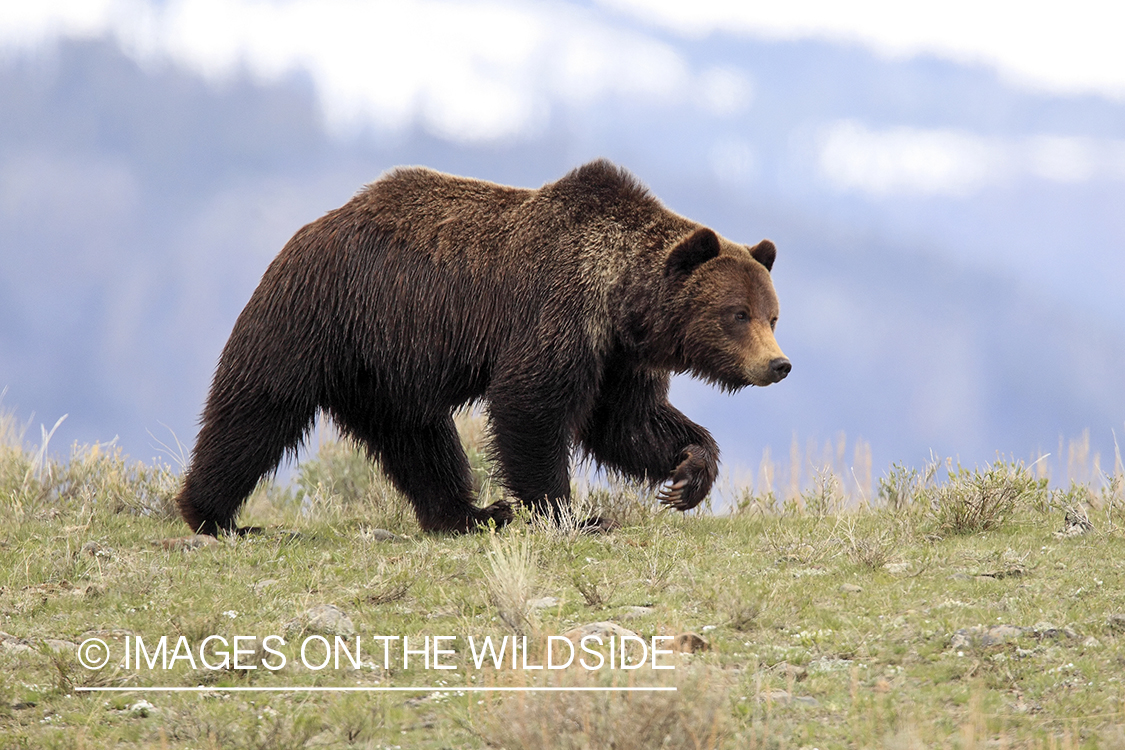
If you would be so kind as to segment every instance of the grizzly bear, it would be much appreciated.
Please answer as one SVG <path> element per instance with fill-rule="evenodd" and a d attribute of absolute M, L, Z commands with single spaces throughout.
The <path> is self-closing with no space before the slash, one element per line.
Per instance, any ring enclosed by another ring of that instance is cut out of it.
<path fill-rule="evenodd" d="M 600 159 L 538 189 L 519 189 L 419 168 L 394 169 L 330 213 L 300 229 L 266 270 L 221 353 L 182 490 L 175 501 L 187 524 L 199 534 L 233 531 L 236 512 L 259 480 L 299 445 L 321 411 L 361 444 L 412 504 L 423 530 L 465 532 L 493 519 L 502 525 L 512 514 L 507 501 L 476 508 L 468 463 L 452 415 L 466 404 L 486 403 L 493 457 L 506 490 L 534 511 L 554 514 L 570 495 L 569 460 L 576 448 L 608 470 L 663 486 L 661 500 L 675 509 L 690 510 L 706 498 L 717 474 L 718 448 L 712 436 L 667 402 L 670 374 L 686 372 L 731 391 L 779 382 L 792 367 L 773 337 L 779 307 L 770 274 L 776 251 L 769 239 L 747 248 L 668 210 L 627 172 Z"/>

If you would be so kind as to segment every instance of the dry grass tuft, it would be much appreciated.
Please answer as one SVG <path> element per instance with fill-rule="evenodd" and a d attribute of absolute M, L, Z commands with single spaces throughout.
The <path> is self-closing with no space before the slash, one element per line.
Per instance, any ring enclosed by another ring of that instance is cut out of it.
<path fill-rule="evenodd" d="M 527 602 L 534 592 L 536 580 L 536 554 L 532 547 L 531 534 L 518 532 L 503 536 L 492 533 L 489 539 L 490 549 L 487 566 L 484 571 L 486 585 L 491 599 L 501 620 L 517 635 L 528 635 L 532 629 Z"/>
<path fill-rule="evenodd" d="M 796 528 L 780 526 L 764 533 L 763 539 L 774 560 L 779 563 L 789 563 L 809 566 L 818 564 L 833 556 L 838 549 L 838 542 L 831 538 L 820 529 L 803 526 Z"/>
<path fill-rule="evenodd" d="M 492 710 L 486 722 L 485 735 L 492 745 L 513 750 L 586 750 L 590 748 L 613 748 L 617 750 L 650 750 L 654 748 L 710 749 L 724 746 L 732 735 L 728 679 L 719 669 L 677 667 L 674 680 L 640 676 L 629 685 L 677 686 L 676 692 L 568 692 L 520 693 L 506 698 Z"/>
<path fill-rule="evenodd" d="M 864 534 L 856 530 L 856 520 L 852 518 L 837 523 L 837 530 L 846 553 L 853 561 L 862 567 L 872 570 L 883 568 L 892 558 L 897 545 L 894 535 L 887 529 L 882 529 L 877 533 Z"/>

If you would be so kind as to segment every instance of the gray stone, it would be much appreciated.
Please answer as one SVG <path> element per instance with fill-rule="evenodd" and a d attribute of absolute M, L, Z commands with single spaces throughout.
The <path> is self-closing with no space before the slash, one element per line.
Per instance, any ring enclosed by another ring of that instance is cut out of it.
<path fill-rule="evenodd" d="M 981 637 L 981 644 L 986 647 L 1000 644 L 1019 637 L 1023 635 L 1024 631 L 1022 628 L 1010 625 L 1003 624 L 988 628 Z"/>
<path fill-rule="evenodd" d="M 1040 621 L 1033 626 L 1033 632 L 1035 636 L 1041 639 L 1056 639 L 1063 635 L 1061 631 L 1051 623 L 1046 621 Z"/>
<path fill-rule="evenodd" d="M 0 647 L 6 651 L 15 653 L 30 652 L 33 650 L 30 644 L 26 639 L 22 639 L 2 631 L 0 631 Z"/>
<path fill-rule="evenodd" d="M 259 636 L 251 636 L 249 637 L 239 637 L 237 645 L 237 655 L 235 651 L 235 644 L 232 639 L 230 652 L 231 660 L 228 668 L 237 671 L 259 669 L 265 659 L 270 659 L 270 664 L 276 664 L 277 657 L 266 651 L 265 644 L 265 637 Z"/>
<path fill-rule="evenodd" d="M 972 648 L 976 646 L 987 647 L 998 645 L 1023 635 L 1025 629 L 1005 624 L 988 627 L 976 626 L 957 630 L 951 638 L 950 647 L 958 650 Z"/>
<path fill-rule="evenodd" d="M 1081 509 L 1067 509 L 1064 513 L 1064 526 L 1062 530 L 1055 532 L 1054 536 L 1058 538 L 1064 538 L 1082 535 L 1093 531 L 1094 527 L 1089 520 L 1085 510 Z"/>
<path fill-rule="evenodd" d="M 142 699 L 129 706 L 129 712 L 134 716 L 141 718 L 146 718 L 156 709 L 155 705 L 143 699 Z"/>
<path fill-rule="evenodd" d="M 546 596 L 544 597 L 527 600 L 526 605 L 528 609 L 533 611 L 553 608 L 558 607 L 560 603 L 560 599 L 556 597 Z"/>
<path fill-rule="evenodd" d="M 331 604 L 323 604 L 312 608 L 285 625 L 288 632 L 301 631 L 325 635 L 349 638 L 355 635 L 356 630 L 352 621 L 349 616 L 336 606 Z"/>
<path fill-rule="evenodd" d="M 780 662 L 769 669 L 774 672 L 782 675 L 787 678 L 792 677 L 794 681 L 800 682 L 807 679 L 809 672 L 807 668 L 803 666 L 790 664 L 786 662 Z"/>
<path fill-rule="evenodd" d="M 620 617 L 627 620 L 640 619 L 655 612 L 654 607 L 642 606 L 627 606 L 622 609 Z"/>
<path fill-rule="evenodd" d="M 114 550 L 95 541 L 88 541 L 81 548 L 82 553 L 95 557 L 106 558 L 112 558 Z"/>
<path fill-rule="evenodd" d="M 766 702 L 783 704 L 787 704 L 790 700 L 790 694 L 784 690 L 777 689 L 762 692 L 758 696 L 759 702 Z"/>
<path fill-rule="evenodd" d="M 619 638 L 623 636 L 639 637 L 638 634 L 621 626 L 616 623 L 607 621 L 602 621 L 575 627 L 564 633 L 564 637 L 576 643 L 580 642 L 585 636 L 598 636 L 605 640 L 612 636 Z"/>
<path fill-rule="evenodd" d="M 692 653 L 709 650 L 710 646 L 709 642 L 702 636 L 691 631 L 678 634 L 674 639 L 672 646 L 673 649 L 682 653 Z"/>
<path fill-rule="evenodd" d="M 957 650 L 961 650 L 971 648 L 973 644 L 974 634 L 970 631 L 973 629 L 960 629 L 952 635 L 950 643 L 950 648 Z"/>

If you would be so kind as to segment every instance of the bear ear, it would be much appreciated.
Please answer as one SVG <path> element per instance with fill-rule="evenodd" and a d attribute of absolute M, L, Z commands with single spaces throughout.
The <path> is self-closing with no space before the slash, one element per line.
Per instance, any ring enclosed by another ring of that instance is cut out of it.
<path fill-rule="evenodd" d="M 718 237 L 714 231 L 702 226 L 681 242 L 672 250 L 667 259 L 665 269 L 666 277 L 685 277 L 691 274 L 694 270 L 707 261 L 718 256 L 720 251 L 720 246 Z"/>
<path fill-rule="evenodd" d="M 764 239 L 754 247 L 750 249 L 751 255 L 763 265 L 767 271 L 771 271 L 776 257 L 776 247 L 770 240 Z"/>

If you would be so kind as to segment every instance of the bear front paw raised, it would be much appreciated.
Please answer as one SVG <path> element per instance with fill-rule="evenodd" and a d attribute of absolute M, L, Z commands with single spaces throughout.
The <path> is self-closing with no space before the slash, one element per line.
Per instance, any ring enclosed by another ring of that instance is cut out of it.
<path fill-rule="evenodd" d="M 697 506 L 705 499 L 711 488 L 717 472 L 717 464 L 702 447 L 693 445 L 685 448 L 679 457 L 679 462 L 668 481 L 661 489 L 658 496 L 662 504 L 683 511 L 689 510 Z"/>

